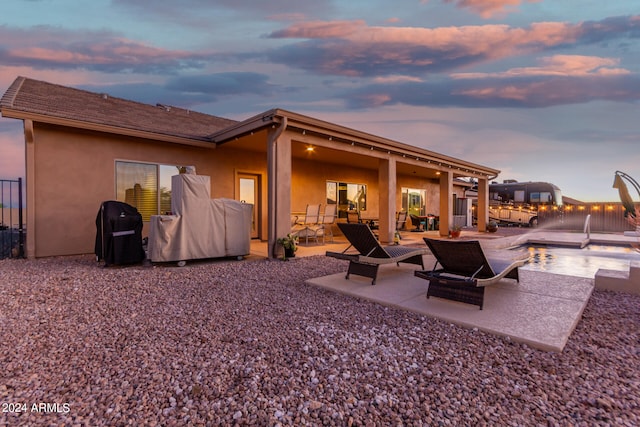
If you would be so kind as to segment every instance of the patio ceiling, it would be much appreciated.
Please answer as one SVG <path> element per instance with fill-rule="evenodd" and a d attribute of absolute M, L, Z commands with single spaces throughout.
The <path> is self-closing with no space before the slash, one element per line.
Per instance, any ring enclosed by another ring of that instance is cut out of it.
<path fill-rule="evenodd" d="M 295 159 L 303 159 L 316 161 L 319 164 L 331 164 L 352 167 L 356 164 L 358 168 L 378 170 L 379 162 L 377 157 L 369 156 L 347 150 L 340 150 L 315 144 L 312 138 L 308 138 L 308 142 L 297 141 L 293 141 L 292 146 L 292 157 Z M 217 148 L 219 150 L 231 149 L 246 150 L 255 152 L 266 153 L 266 143 L 267 135 L 265 130 L 262 130 L 222 145 Z M 398 161 L 396 166 L 398 175 L 417 175 L 429 179 L 437 179 L 437 169 L 432 167 L 416 165 L 415 162 L 407 161 L 408 162 Z M 464 176 L 468 176 L 463 173 L 454 173 L 454 177 Z M 313 151 L 308 150 L 309 146 L 313 148 Z"/>
<path fill-rule="evenodd" d="M 273 109 L 253 117 L 230 128 L 212 135 L 211 139 L 220 150 L 227 146 L 262 152 L 266 152 L 267 130 L 283 124 L 292 141 L 292 158 L 306 158 L 311 156 L 306 147 L 311 146 L 315 147 L 314 158 L 323 163 L 338 164 L 374 169 L 378 168 L 379 160 L 394 156 L 397 160 L 397 174 L 419 175 L 428 178 L 437 178 L 437 171 L 452 173 L 454 178 L 469 177 L 493 179 L 501 172 L 495 169 L 384 138 L 285 110 Z"/>

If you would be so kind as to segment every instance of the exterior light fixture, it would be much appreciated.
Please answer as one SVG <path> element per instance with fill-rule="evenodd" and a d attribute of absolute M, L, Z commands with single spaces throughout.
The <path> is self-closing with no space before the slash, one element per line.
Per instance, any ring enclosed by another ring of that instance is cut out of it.
<path fill-rule="evenodd" d="M 312 146 L 307 146 L 306 151 L 308 152 L 312 152 L 316 149 Z"/>

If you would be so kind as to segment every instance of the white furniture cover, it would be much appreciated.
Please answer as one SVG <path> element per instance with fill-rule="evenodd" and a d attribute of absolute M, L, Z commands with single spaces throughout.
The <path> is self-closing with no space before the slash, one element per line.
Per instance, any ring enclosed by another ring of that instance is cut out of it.
<path fill-rule="evenodd" d="M 171 197 L 172 215 L 151 215 L 148 246 L 148 258 L 154 262 L 183 261 L 195 259 L 235 256 L 244 256 L 250 254 L 250 246 L 253 205 L 230 199 L 210 199 L 210 176 L 188 174 L 181 174 L 172 177 L 172 190 Z"/>

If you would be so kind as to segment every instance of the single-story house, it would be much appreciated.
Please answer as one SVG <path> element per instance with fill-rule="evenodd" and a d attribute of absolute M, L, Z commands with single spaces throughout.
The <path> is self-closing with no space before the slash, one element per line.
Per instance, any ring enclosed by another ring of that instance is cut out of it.
<path fill-rule="evenodd" d="M 153 215 L 170 210 L 170 177 L 182 166 L 195 166 L 197 174 L 211 176 L 211 197 L 244 200 L 254 204 L 253 237 L 268 242 L 270 256 L 277 256 L 276 240 L 290 232 L 292 214 L 305 211 L 307 204 L 338 203 L 341 217 L 348 208 L 359 210 L 363 218 L 378 218 L 381 242 L 392 242 L 395 226 L 395 214 L 403 209 L 420 215 L 431 214 L 440 216 L 440 234 L 446 235 L 453 220 L 457 199 L 464 197 L 465 182 L 459 178 L 473 178 L 478 182 L 479 194 L 476 215 L 480 231 L 484 229 L 488 216 L 488 183 L 499 174 L 498 170 L 303 115 L 275 108 L 240 122 L 167 105 L 150 105 L 18 76 L 0 100 L 0 112 L 3 117 L 22 120 L 24 124 L 26 167 L 26 256 L 37 257 L 92 253 L 96 233 L 95 218 L 101 203 L 107 200 L 120 200 L 136 206 L 146 222 Z"/>

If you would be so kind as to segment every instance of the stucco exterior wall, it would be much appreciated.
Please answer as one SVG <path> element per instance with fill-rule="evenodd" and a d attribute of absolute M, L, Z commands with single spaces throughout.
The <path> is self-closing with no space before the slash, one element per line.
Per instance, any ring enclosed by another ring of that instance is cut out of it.
<path fill-rule="evenodd" d="M 361 213 L 363 218 L 379 218 L 379 202 L 378 171 L 354 167 L 346 167 L 339 165 L 324 164 L 320 165 L 314 161 L 299 159 L 294 159 L 293 163 L 292 190 L 292 212 L 304 212 L 308 203 L 322 203 L 322 211 L 326 202 L 326 181 L 334 181 L 363 184 L 367 184 L 367 209 Z M 439 198 L 439 185 L 437 181 L 410 175 L 398 175 L 396 193 L 396 211 L 400 211 L 402 207 L 402 200 L 401 189 L 406 187 L 426 190 L 426 209 L 428 213 L 440 215 Z"/>
<path fill-rule="evenodd" d="M 292 212 L 304 212 L 308 204 L 322 204 L 321 213 L 326 205 L 326 181 L 333 181 L 367 185 L 367 210 L 361 212 L 363 217 L 372 217 L 378 214 L 378 192 L 377 171 L 353 167 L 346 168 L 340 165 L 322 164 L 309 160 L 299 159 L 294 159 L 292 166 L 292 197 L 291 208 Z"/>
<path fill-rule="evenodd" d="M 36 257 L 93 253 L 96 231 L 95 219 L 100 205 L 103 201 L 116 199 L 115 176 L 115 162 L 119 160 L 174 165 L 194 165 L 198 174 L 211 176 L 211 198 L 236 198 L 237 173 L 250 173 L 259 175 L 261 180 L 260 238 L 267 239 L 267 152 L 239 149 L 229 143 L 214 149 L 196 147 L 36 123 L 34 127 L 33 164 L 38 166 L 27 171 L 27 178 L 34 181 L 33 194 L 27 194 L 27 208 L 35 207 L 36 216 L 33 220 L 33 229 L 26 232 L 33 233 Z M 326 180 L 367 185 L 367 210 L 362 212 L 364 218 L 376 218 L 380 215 L 378 170 L 359 167 L 321 163 L 295 157 L 292 162 L 291 197 L 291 212 L 304 212 L 308 202 L 326 204 Z M 427 212 L 439 215 L 439 185 L 437 181 L 409 175 L 397 175 L 396 210 L 401 210 L 401 187 L 425 189 L 427 194 Z M 142 235 L 147 236 L 148 228 L 146 223 Z"/>
<path fill-rule="evenodd" d="M 35 194 L 28 195 L 27 206 L 35 206 L 37 215 L 34 219 L 35 229 L 26 231 L 35 235 L 35 257 L 88 253 L 93 253 L 96 233 L 95 221 L 101 202 L 115 199 L 115 160 L 123 160 L 180 165 L 184 164 L 195 165 L 200 175 L 213 172 L 213 150 L 111 135 L 36 124 L 34 128 L 34 162 L 37 167 L 35 171 L 27 171 L 27 176 L 35 180 Z"/>
<path fill-rule="evenodd" d="M 426 213 L 437 215 L 440 215 L 439 198 L 440 194 L 438 182 L 434 180 L 423 178 L 413 175 L 398 175 L 398 186 L 396 200 L 398 211 L 402 205 L 401 194 L 401 188 L 409 188 L 426 190 Z"/>

